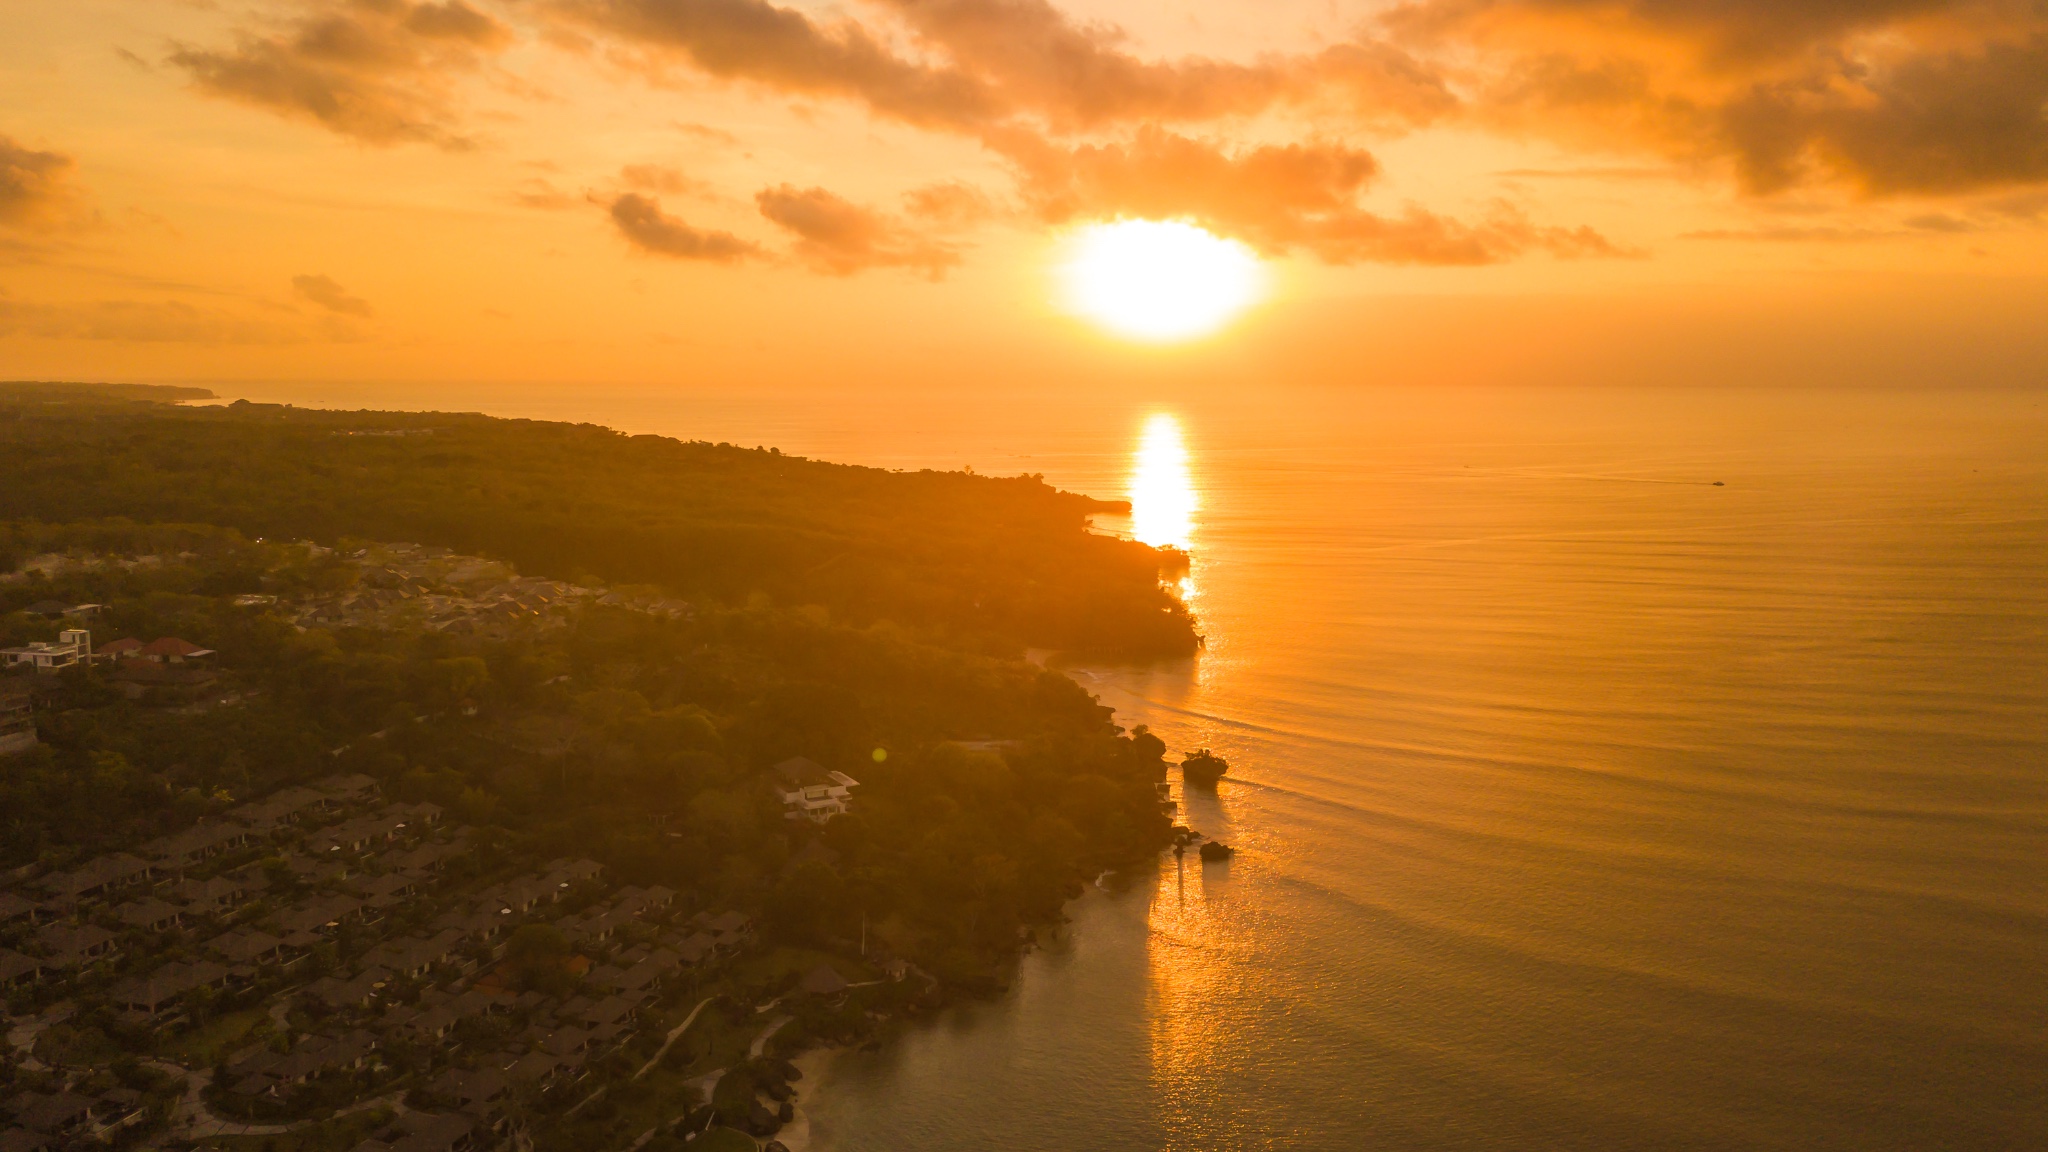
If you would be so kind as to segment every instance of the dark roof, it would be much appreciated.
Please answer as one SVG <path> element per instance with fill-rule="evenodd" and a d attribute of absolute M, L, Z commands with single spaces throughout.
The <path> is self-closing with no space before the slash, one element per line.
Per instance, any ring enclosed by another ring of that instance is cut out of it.
<path fill-rule="evenodd" d="M 845 991 L 850 985 L 839 973 L 828 964 L 821 964 L 805 975 L 800 984 L 800 989 L 807 994 L 819 996 L 833 996 Z"/>
<path fill-rule="evenodd" d="M 210 650 L 176 637 L 162 637 L 141 648 L 141 653 L 146 656 L 186 657 L 213 654 Z"/>
<path fill-rule="evenodd" d="M 809 781 L 823 781 L 828 779 L 827 771 L 823 766 L 808 758 L 799 756 L 784 760 L 774 766 L 774 772 L 793 783 L 799 783 Z"/>

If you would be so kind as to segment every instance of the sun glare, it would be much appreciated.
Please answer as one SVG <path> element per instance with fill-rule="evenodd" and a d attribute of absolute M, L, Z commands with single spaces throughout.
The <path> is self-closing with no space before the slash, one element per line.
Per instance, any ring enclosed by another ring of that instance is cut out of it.
<path fill-rule="evenodd" d="M 1068 304 L 1073 310 L 1124 336 L 1163 343 L 1213 332 L 1256 300 L 1265 286 L 1260 261 L 1244 244 L 1218 237 L 1195 225 L 1176 221 L 1129 220 L 1088 226 L 1075 235 L 1072 255 L 1063 268 Z"/>
<path fill-rule="evenodd" d="M 1129 491 L 1132 508 L 1132 534 L 1137 540 L 1154 546 L 1189 547 L 1197 503 L 1180 425 L 1174 416 L 1160 412 L 1147 419 L 1136 453 Z"/>

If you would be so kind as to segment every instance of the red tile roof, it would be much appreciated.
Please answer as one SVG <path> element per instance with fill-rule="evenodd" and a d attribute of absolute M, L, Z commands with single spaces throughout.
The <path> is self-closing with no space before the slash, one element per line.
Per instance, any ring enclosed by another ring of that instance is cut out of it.
<path fill-rule="evenodd" d="M 184 657 L 202 654 L 210 654 L 210 650 L 175 637 L 162 637 L 141 648 L 141 655 L 153 657 Z"/>

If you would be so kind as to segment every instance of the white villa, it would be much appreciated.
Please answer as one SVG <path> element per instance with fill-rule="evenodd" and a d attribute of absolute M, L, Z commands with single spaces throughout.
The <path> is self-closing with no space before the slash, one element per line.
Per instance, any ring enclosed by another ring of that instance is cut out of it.
<path fill-rule="evenodd" d="M 785 806 L 785 818 L 821 824 L 847 812 L 851 790 L 860 783 L 843 772 L 831 771 L 805 757 L 796 757 L 777 764 L 774 769 L 780 780 L 776 791 Z"/>
<path fill-rule="evenodd" d="M 93 654 L 89 631 L 82 629 L 68 629 L 61 632 L 55 642 L 33 642 L 26 646 L 0 649 L 0 657 L 4 657 L 7 666 L 31 665 L 37 672 L 52 672 L 78 664 L 90 663 Z"/>

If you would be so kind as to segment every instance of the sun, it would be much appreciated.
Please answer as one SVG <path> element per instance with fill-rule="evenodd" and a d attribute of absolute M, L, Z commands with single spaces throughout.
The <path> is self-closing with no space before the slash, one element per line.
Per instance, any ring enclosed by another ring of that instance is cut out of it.
<path fill-rule="evenodd" d="M 1061 268 L 1067 307 L 1120 334 L 1135 339 L 1161 343 L 1187 339 L 1214 331 L 1257 300 L 1265 288 L 1262 266 L 1254 253 L 1241 243 L 1218 237 L 1193 224 L 1177 221 L 1125 220 L 1088 226 L 1073 235 L 1070 256 Z"/>

